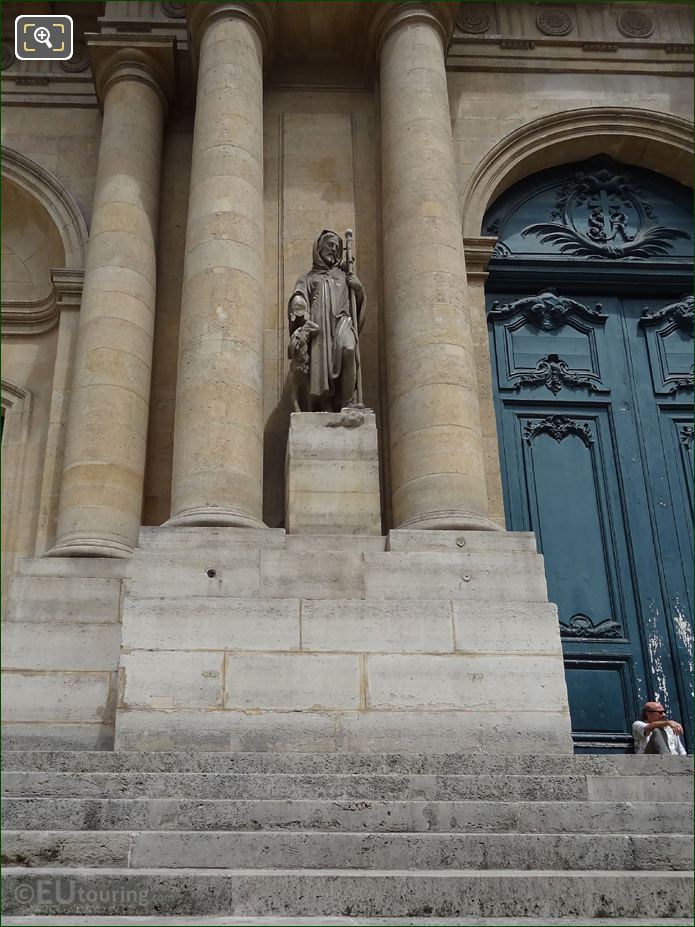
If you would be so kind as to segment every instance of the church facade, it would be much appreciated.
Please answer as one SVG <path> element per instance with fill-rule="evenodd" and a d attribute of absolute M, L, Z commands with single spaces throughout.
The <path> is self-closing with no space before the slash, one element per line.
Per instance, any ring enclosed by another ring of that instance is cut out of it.
<path fill-rule="evenodd" d="M 315 749 L 477 749 L 510 752 L 628 752 L 640 703 L 656 698 L 691 731 L 693 663 L 692 590 L 692 9 L 682 3 L 168 3 L 109 0 L 104 3 L 6 4 L 3 41 L 3 453 L 4 729 L 9 744 L 96 748 Z M 354 232 L 356 271 L 367 295 L 358 358 L 367 422 L 306 438 L 290 491 L 288 445 L 292 408 L 287 304 L 321 231 Z M 14 14 L 52 15 L 58 6 L 74 19 L 75 53 L 65 62 L 22 61 L 12 51 Z M 291 505 L 313 528 L 293 531 L 286 515 Z"/>

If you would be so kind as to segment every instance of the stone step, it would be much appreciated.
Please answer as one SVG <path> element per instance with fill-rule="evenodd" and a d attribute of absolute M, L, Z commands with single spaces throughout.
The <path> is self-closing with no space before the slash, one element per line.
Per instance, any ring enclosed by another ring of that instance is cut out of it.
<path fill-rule="evenodd" d="M 154 868 L 282 868 L 321 869 L 457 869 L 640 870 L 692 870 L 693 860 L 692 838 L 688 835 L 564 834 L 465 834 L 456 833 L 396 834 L 331 833 L 312 831 L 269 831 L 251 832 L 229 831 L 25 831 L 5 830 L 3 834 L 3 865 L 33 867 L 38 866 Z"/>
<path fill-rule="evenodd" d="M 240 915 L 302 915 L 308 911 L 322 915 L 378 916 L 387 910 L 391 916 L 453 916 L 485 913 L 489 917 L 511 915 L 609 917 L 638 917 L 649 911 L 651 917 L 672 917 L 690 914 L 692 897 L 692 877 L 683 873 L 651 870 L 646 878 L 644 872 L 485 870 L 318 870 L 160 869 L 79 869 L 7 867 L 3 873 L 5 915 L 65 913 L 65 898 L 70 897 L 70 914 L 110 915 L 144 913 L 202 915 L 224 913 Z"/>
<path fill-rule="evenodd" d="M 41 797 L 145 798 L 258 799 L 300 799 L 469 801 L 548 801 L 552 800 L 577 801 L 658 801 L 663 795 L 664 782 L 659 776 L 517 776 L 491 775 L 479 776 L 399 774 L 344 775 L 161 773 L 93 773 L 5 772 L 2 776 L 2 791 L 5 796 Z M 693 793 L 689 776 L 670 777 L 668 800 L 688 802 Z"/>
<path fill-rule="evenodd" d="M 11 830 L 305 830 L 365 832 L 556 833 L 612 834 L 693 833 L 692 806 L 685 802 L 489 801 L 427 801 L 262 800 L 151 798 L 128 799 L 30 798 L 3 798 L 4 826 Z"/>
<path fill-rule="evenodd" d="M 259 550 L 248 547 L 221 550 L 216 547 L 179 548 L 155 548 L 136 555 L 130 567 L 129 590 L 134 597 L 212 596 L 323 599 L 449 599 L 465 601 L 548 602 L 542 556 L 530 550 L 445 550 L 378 552 L 320 550 L 312 552 L 271 547 Z"/>
<path fill-rule="evenodd" d="M 277 773 L 330 774 L 409 773 L 451 775 L 524 775 L 661 776 L 692 776 L 693 756 L 527 754 L 523 755 L 383 753 L 218 752 L 60 751 L 5 751 L 1 754 L 5 771 L 184 773 Z"/>
<path fill-rule="evenodd" d="M 354 550 L 367 552 L 378 551 L 424 551 L 428 550 L 449 551 L 537 551 L 535 535 L 529 532 L 487 531 L 413 531 L 397 529 L 382 537 L 371 536 L 286 534 L 284 529 L 239 529 L 219 527 L 200 527 L 182 528 L 144 527 L 140 529 L 139 548 L 135 554 L 135 558 L 144 557 L 149 550 L 189 551 L 195 548 L 215 548 L 222 552 L 228 552 L 238 548 L 256 549 L 283 548 L 293 551 L 335 551 Z"/>

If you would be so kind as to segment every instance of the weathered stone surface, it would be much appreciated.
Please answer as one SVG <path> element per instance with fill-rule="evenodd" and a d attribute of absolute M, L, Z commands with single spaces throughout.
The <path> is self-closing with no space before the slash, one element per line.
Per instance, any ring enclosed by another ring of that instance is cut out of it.
<path fill-rule="evenodd" d="M 451 614 L 451 603 L 431 600 L 399 601 L 364 601 L 352 599 L 322 600 L 306 599 L 302 605 L 302 647 L 308 650 L 370 652 L 452 652 L 454 648 Z"/>
<path fill-rule="evenodd" d="M 457 709 L 468 713 L 475 711 L 514 711 L 520 703 L 543 705 L 544 710 L 561 712 L 566 702 L 566 688 L 560 658 L 512 655 L 396 655 L 390 654 L 368 656 L 369 704 L 374 709 L 419 709 L 425 711 L 436 709 Z M 437 679 L 436 687 L 431 683 Z"/>
<path fill-rule="evenodd" d="M 170 550 L 189 551 L 193 548 L 216 548 L 220 551 L 241 548 L 263 549 L 267 548 L 284 547 L 286 538 L 284 529 L 261 528 L 263 529 L 224 527 L 180 527 L 170 528 L 163 527 L 141 527 L 139 541 L 140 550 Z"/>
<path fill-rule="evenodd" d="M 468 530 L 464 531 L 446 530 L 418 530 L 392 529 L 387 535 L 387 550 L 394 552 L 437 550 L 444 551 L 529 551 L 535 553 L 537 550 L 535 536 L 530 532 L 497 532 Z"/>
<path fill-rule="evenodd" d="M 6 620 L 18 622 L 85 622 L 104 623 L 119 621 L 120 580 L 116 578 L 91 577 L 83 575 L 74 576 L 66 575 L 63 569 L 64 560 L 57 563 L 53 561 L 43 561 L 50 564 L 52 571 L 61 574 L 53 576 L 18 575 L 12 581 Z"/>
<path fill-rule="evenodd" d="M 235 709 L 325 710 L 331 708 L 356 709 L 360 706 L 361 694 L 359 661 L 357 656 L 300 654 L 232 654 L 226 661 L 226 684 L 225 707 Z"/>
<path fill-rule="evenodd" d="M 53 750 L 94 751 L 111 755 L 114 748 L 115 730 L 112 715 L 109 711 L 106 721 L 75 723 L 49 722 L 15 723 L 5 722 L 2 727 L 2 751 L 24 750 L 39 751 L 50 757 Z"/>
<path fill-rule="evenodd" d="M 383 552 L 386 548 L 387 538 L 380 536 L 356 535 L 342 535 L 322 534 L 320 535 L 287 535 L 285 545 L 288 551 L 309 551 L 313 552 L 338 551 L 366 552 L 375 551 Z"/>
<path fill-rule="evenodd" d="M 3 756 L 3 768 L 7 771 L 98 772 L 261 773 L 293 773 L 316 774 L 341 773 L 419 773 L 447 775 L 584 775 L 617 778 L 643 776 L 660 779 L 668 784 L 673 778 L 693 778 L 693 756 L 556 754 L 498 754 L 475 752 L 441 754 L 416 752 L 388 753 L 325 752 L 321 753 L 279 752 L 205 752 L 199 751 L 115 752 L 47 750 L 8 750 Z"/>
<path fill-rule="evenodd" d="M 32 865 L 147 868 L 215 868 L 221 859 L 230 868 L 283 868 L 290 858 L 297 869 L 348 868 L 393 869 L 542 869 L 631 870 L 638 861 L 659 869 L 687 870 L 692 864 L 692 840 L 688 835 L 558 834 L 436 834 L 377 833 L 365 834 L 311 831 L 288 832 L 162 831 L 146 832 L 22 831 L 4 830 L 4 865 Z"/>
<path fill-rule="evenodd" d="M 334 413 L 316 412 L 312 413 L 293 413 L 290 418 L 286 465 L 286 523 L 289 534 L 313 533 L 381 535 L 381 514 L 376 420 L 374 413 L 348 412 Z"/>
<path fill-rule="evenodd" d="M 132 567 L 132 576 L 129 582 L 129 593 L 136 597 L 191 596 L 257 596 L 259 586 L 259 551 L 251 549 L 236 549 L 230 550 L 197 548 L 189 552 L 185 549 L 148 551 L 147 557 Z"/>
<path fill-rule="evenodd" d="M 326 599 L 347 598 L 360 599 L 364 597 L 364 567 L 362 554 L 353 552 L 342 553 L 337 557 L 331 553 L 315 553 L 309 556 L 301 552 L 289 552 L 262 551 L 260 557 L 260 596 L 270 598 L 319 598 Z"/>
<path fill-rule="evenodd" d="M 529 802 L 423 801 L 309 800 L 287 799 L 277 800 L 121 799 L 7 798 L 2 800 L 5 811 L 4 826 L 11 829 L 40 830 L 125 830 L 146 829 L 170 831 L 187 830 L 259 830 L 259 813 L 265 830 L 307 830 L 369 832 L 428 832 L 621 834 L 692 833 L 691 804 L 675 802 L 633 802 L 539 801 Z"/>
<path fill-rule="evenodd" d="M 413 750 L 439 752 L 448 749 L 455 753 L 466 751 L 506 754 L 549 752 L 570 754 L 572 745 L 567 717 L 562 712 L 412 711 L 321 711 L 309 710 L 294 712 L 269 710 L 251 714 L 245 711 L 200 712 L 180 710 L 175 712 L 119 711 L 117 717 L 116 749 L 121 750 L 271 750 L 295 752 L 312 751 L 408 752 Z M 520 725 L 524 733 L 522 741 L 519 736 Z"/>
<path fill-rule="evenodd" d="M 20 670 L 4 674 L 6 681 L 11 675 L 11 685 L 7 681 L 3 703 L 4 722 L 43 722 L 56 721 L 61 722 L 100 721 L 106 719 L 110 682 L 110 674 L 106 672 L 83 673 L 77 672 L 48 672 L 38 673 Z"/>
<path fill-rule="evenodd" d="M 4 669 L 59 670 L 116 670 L 120 654 L 121 634 L 121 625 L 116 623 L 91 623 L 59 621 L 55 623 L 49 621 L 20 623 L 15 621 L 7 623 L 2 635 L 2 661 Z"/>
<path fill-rule="evenodd" d="M 693 797 L 692 783 L 684 776 L 670 779 L 667 788 L 668 796 L 664 795 L 664 780 L 658 776 L 637 776 L 628 774 L 618 777 L 588 777 L 588 794 L 589 800 L 600 801 L 618 800 L 649 801 L 667 798 L 674 801 L 690 801 Z"/>
<path fill-rule="evenodd" d="M 25 891 L 17 891 L 20 885 L 30 885 L 59 876 L 76 900 L 72 906 L 77 914 L 131 914 L 132 904 L 117 900 L 136 890 L 146 897 L 156 896 L 161 913 L 207 914 L 225 910 L 239 914 L 301 913 L 308 910 L 330 914 L 377 915 L 388 909 L 398 915 L 428 914 L 443 915 L 479 913 L 481 909 L 495 915 L 530 913 L 537 915 L 593 915 L 599 912 L 616 916 L 638 916 L 650 905 L 656 917 L 689 913 L 692 879 L 686 874 L 661 872 L 646 880 L 642 873 L 561 872 L 552 874 L 494 870 L 400 871 L 335 870 L 275 871 L 222 870 L 100 869 L 91 871 L 42 868 L 33 871 L 9 866 L 3 872 L 7 910 L 9 914 L 48 913 L 61 910 L 60 900 L 38 900 L 38 892 L 32 892 L 32 904 L 28 903 Z"/>
<path fill-rule="evenodd" d="M 456 650 L 471 653 L 500 652 L 529 652 L 553 654 L 557 656 L 561 655 L 561 641 L 558 632 L 557 608 L 554 604 L 537 602 L 530 603 L 518 602 L 501 605 L 494 603 L 452 601 Z"/>
<path fill-rule="evenodd" d="M 547 591 L 541 556 L 528 552 L 468 552 L 464 549 L 459 553 L 446 553 L 438 551 L 373 554 L 365 562 L 365 588 L 367 598 L 442 598 L 467 600 L 490 599 L 500 602 L 531 601 L 547 602 Z"/>
<path fill-rule="evenodd" d="M 162 710 L 221 707 L 223 699 L 223 654 L 214 652 L 166 651 L 153 652 L 143 651 L 123 653 L 121 660 L 121 671 L 124 676 L 121 704 L 127 708 L 141 707 Z"/>
<path fill-rule="evenodd" d="M 193 650 L 202 646 L 209 650 L 291 650 L 299 648 L 299 600 L 292 599 L 263 601 L 257 599 L 224 597 L 189 598 L 183 597 L 139 598 L 130 596 L 125 600 L 123 608 L 123 647 L 137 649 Z"/>
<path fill-rule="evenodd" d="M 416 774 L 325 775 L 277 774 L 142 773 L 82 773 L 76 781 L 72 773 L 6 772 L 2 774 L 3 794 L 7 796 L 42 797 L 130 797 L 217 799 L 222 796 L 238 799 L 322 799 L 411 800 L 416 801 L 471 800 L 486 801 L 587 800 L 587 780 L 581 776 L 513 776 L 497 775 L 479 776 L 455 775 L 443 776 Z M 625 785 L 620 794 L 620 801 L 634 798 L 634 790 Z M 686 800 L 685 789 L 680 789 L 673 795 L 673 800 Z M 650 790 L 650 800 L 658 800 L 658 786 Z"/>

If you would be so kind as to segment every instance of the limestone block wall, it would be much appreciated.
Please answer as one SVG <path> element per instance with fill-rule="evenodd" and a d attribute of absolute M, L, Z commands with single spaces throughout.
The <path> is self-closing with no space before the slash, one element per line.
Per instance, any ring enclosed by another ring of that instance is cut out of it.
<path fill-rule="evenodd" d="M 94 99 L 93 105 L 49 107 L 25 105 L 21 106 L 4 106 L 3 111 L 3 145 L 19 152 L 43 167 L 63 183 L 75 199 L 87 223 L 90 219 L 96 179 L 96 169 L 102 117 Z"/>
<path fill-rule="evenodd" d="M 2 635 L 3 699 L 2 731 L 5 744 L 42 750 L 63 747 L 74 749 L 112 749 L 117 691 L 117 673 L 121 640 L 122 561 L 88 560 L 77 558 L 73 560 L 27 559 L 21 561 L 11 584 Z"/>
<path fill-rule="evenodd" d="M 2 300 L 37 300 L 45 297 L 51 286 L 50 268 L 63 266 L 65 259 L 63 247 L 57 229 L 44 208 L 24 191 L 8 180 L 3 180 L 2 195 L 3 230 L 2 237 Z"/>
<path fill-rule="evenodd" d="M 391 531 L 388 537 L 286 535 L 282 529 L 168 528 L 144 529 L 124 584 L 119 690 L 116 714 L 116 749 L 278 750 L 297 751 L 571 752 L 567 699 L 555 605 L 548 603 L 542 563 L 531 535 L 488 532 Z"/>
<path fill-rule="evenodd" d="M 604 107 L 635 108 L 692 119 L 692 89 L 690 81 L 679 75 L 636 74 L 616 68 L 612 73 L 548 73 L 531 71 L 521 74 L 510 71 L 493 72 L 473 71 L 448 73 L 448 81 L 459 189 L 463 193 L 466 189 L 472 172 L 486 153 L 507 135 L 538 118 L 575 109 Z M 568 144 L 567 157 L 572 160 L 572 146 Z M 637 143 L 626 138 L 626 148 Z M 547 166 L 539 161 L 537 171 Z"/>

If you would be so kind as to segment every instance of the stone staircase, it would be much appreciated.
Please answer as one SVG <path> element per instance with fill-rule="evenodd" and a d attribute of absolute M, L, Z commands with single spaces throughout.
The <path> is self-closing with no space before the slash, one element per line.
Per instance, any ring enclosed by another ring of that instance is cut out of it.
<path fill-rule="evenodd" d="M 55 752 L 6 752 L 4 758 L 4 914 L 129 915 L 476 917 L 684 918 L 692 909 L 692 757 L 446 754 Z"/>

